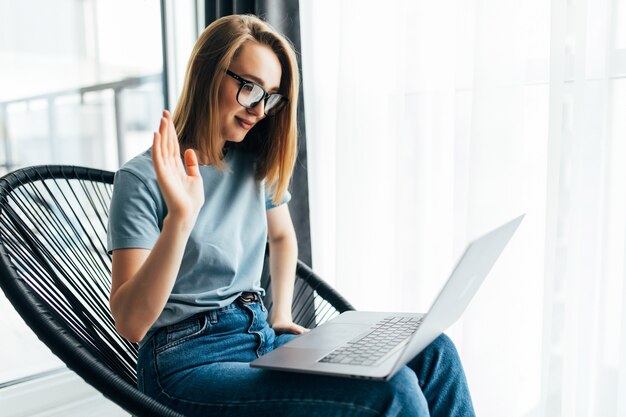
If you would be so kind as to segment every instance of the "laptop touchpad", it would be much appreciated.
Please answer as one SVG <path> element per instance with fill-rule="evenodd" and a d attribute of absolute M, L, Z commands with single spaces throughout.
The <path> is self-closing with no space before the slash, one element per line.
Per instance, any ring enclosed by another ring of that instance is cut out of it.
<path fill-rule="evenodd" d="M 291 341 L 286 346 L 293 348 L 300 348 L 315 349 L 332 348 L 341 345 L 354 338 L 361 333 L 368 329 L 370 325 L 341 324 L 327 323 L 321 327 Z"/>

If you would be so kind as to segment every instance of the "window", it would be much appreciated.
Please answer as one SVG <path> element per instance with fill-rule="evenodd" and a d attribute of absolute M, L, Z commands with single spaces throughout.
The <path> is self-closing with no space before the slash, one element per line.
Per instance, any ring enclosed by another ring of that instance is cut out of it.
<path fill-rule="evenodd" d="M 41 164 L 73 164 L 113 170 L 128 159 L 151 145 L 152 131 L 156 129 L 163 105 L 163 65 L 160 4 L 158 0 L 32 0 L 24 1 L 0 0 L 0 125 L 0 174 L 20 167 Z M 0 293 L 0 331 L 3 335 L 0 345 L 0 384 L 64 365 L 27 329 L 4 295 Z"/>

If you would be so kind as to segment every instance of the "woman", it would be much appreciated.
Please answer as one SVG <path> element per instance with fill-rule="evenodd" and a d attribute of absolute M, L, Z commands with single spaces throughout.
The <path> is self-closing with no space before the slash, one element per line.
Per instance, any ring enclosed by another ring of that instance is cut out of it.
<path fill-rule="evenodd" d="M 173 118 L 165 111 L 151 149 L 129 161 L 117 172 L 109 219 L 109 248 L 114 259 L 110 306 L 121 336 L 140 345 L 137 368 L 139 388 L 153 398 L 188 416 L 221 415 L 314 415 L 318 416 L 369 415 L 407 416 L 474 415 L 465 380 L 455 348 L 446 336 L 438 339 L 387 383 L 275 372 L 250 368 L 247 363 L 308 330 L 292 322 L 291 309 L 297 251 L 295 234 L 287 206 L 290 197 L 287 188 L 296 156 L 296 112 L 300 77 L 291 43 L 255 16 L 227 16 L 208 26 L 197 42 L 190 58 L 184 88 Z M 270 246 L 270 267 L 274 304 L 270 320 L 261 299 L 260 277 L 267 240 Z"/>

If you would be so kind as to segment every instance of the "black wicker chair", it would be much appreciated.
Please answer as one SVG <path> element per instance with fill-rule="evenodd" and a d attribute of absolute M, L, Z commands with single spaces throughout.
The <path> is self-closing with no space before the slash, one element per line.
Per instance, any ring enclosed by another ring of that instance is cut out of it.
<path fill-rule="evenodd" d="M 111 260 L 106 251 L 106 230 L 114 173 L 82 167 L 64 166 L 39 166 L 21 169 L 0 178 L 0 284 L 8 299 L 39 338 L 70 368 L 109 399 L 136 416 L 179 416 L 181 415 L 146 396 L 136 388 L 136 368 L 137 346 L 120 337 L 116 331 L 108 303 L 111 280 Z M 302 263 L 298 262 L 293 309 L 294 320 L 305 327 L 313 327 L 353 307 Z M 266 266 L 262 282 L 264 287 L 269 289 L 270 280 Z M 271 291 L 267 292 L 265 303 L 271 309 Z"/>

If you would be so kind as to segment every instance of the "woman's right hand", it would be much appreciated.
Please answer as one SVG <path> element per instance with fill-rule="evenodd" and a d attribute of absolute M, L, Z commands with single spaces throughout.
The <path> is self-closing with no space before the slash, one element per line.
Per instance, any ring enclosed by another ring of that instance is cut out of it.
<path fill-rule="evenodd" d="M 184 156 L 184 163 L 187 168 L 186 172 L 181 159 L 178 139 L 169 111 L 164 111 L 160 122 L 159 131 L 154 133 L 152 155 L 158 183 L 166 203 L 168 211 L 168 215 L 191 224 L 195 223 L 198 214 L 204 202 L 204 195 L 203 182 L 199 170 L 197 157 L 193 149 L 186 149 Z"/>

